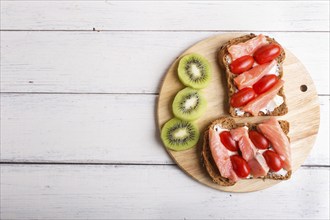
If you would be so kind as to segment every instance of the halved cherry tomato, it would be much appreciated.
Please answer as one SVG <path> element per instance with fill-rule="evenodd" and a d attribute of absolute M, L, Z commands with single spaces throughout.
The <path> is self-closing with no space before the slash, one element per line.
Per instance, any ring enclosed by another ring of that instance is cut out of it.
<path fill-rule="evenodd" d="M 257 131 L 253 130 L 252 130 L 250 131 L 249 132 L 249 138 L 250 138 L 252 142 L 255 146 L 256 147 L 260 149 L 265 149 L 269 148 L 270 145 L 268 140 L 263 135 Z"/>
<path fill-rule="evenodd" d="M 222 132 L 221 132 L 219 136 L 220 136 L 220 139 L 222 143 L 228 150 L 236 152 L 238 148 L 237 147 L 237 143 L 232 137 L 229 131 L 224 131 Z"/>
<path fill-rule="evenodd" d="M 278 80 L 278 77 L 276 75 L 270 74 L 272 75 L 267 75 L 263 77 L 256 83 L 253 86 L 254 91 L 258 94 L 261 94 L 269 90 L 274 85 L 275 85 Z"/>
<path fill-rule="evenodd" d="M 254 54 L 254 58 L 257 63 L 260 64 L 266 63 L 271 61 L 273 60 L 280 55 L 281 51 L 281 47 L 279 45 L 275 44 L 269 44 L 264 46 L 263 46 L 257 50 Z"/>
<path fill-rule="evenodd" d="M 249 168 L 248 164 L 241 156 L 237 155 L 234 155 L 230 157 L 232 164 L 234 170 L 238 177 L 242 178 L 246 178 L 250 173 L 250 166 Z"/>
<path fill-rule="evenodd" d="M 231 106 L 234 107 L 239 107 L 243 106 L 256 97 L 256 95 L 255 91 L 251 88 L 245 88 L 232 95 L 230 102 Z"/>
<path fill-rule="evenodd" d="M 263 155 L 270 169 L 276 172 L 280 170 L 281 169 L 283 165 L 282 166 L 282 161 L 280 157 L 276 152 L 269 150 L 268 150 L 264 152 Z"/>
<path fill-rule="evenodd" d="M 230 69 L 232 73 L 236 74 L 240 74 L 248 70 L 253 66 L 254 62 L 253 56 L 245 55 L 233 61 L 230 65 Z"/>

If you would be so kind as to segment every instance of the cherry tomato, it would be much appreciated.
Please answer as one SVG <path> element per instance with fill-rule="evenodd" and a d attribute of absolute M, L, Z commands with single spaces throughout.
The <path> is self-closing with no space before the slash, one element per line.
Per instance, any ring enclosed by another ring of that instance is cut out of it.
<path fill-rule="evenodd" d="M 269 90 L 274 85 L 275 85 L 278 80 L 278 77 L 276 75 L 270 74 L 272 75 L 267 75 L 263 77 L 256 83 L 253 86 L 254 91 L 258 94 L 261 94 Z"/>
<path fill-rule="evenodd" d="M 239 107 L 243 106 L 256 97 L 256 95 L 255 91 L 251 88 L 245 88 L 232 95 L 230 102 L 231 106 L 234 107 Z"/>
<path fill-rule="evenodd" d="M 250 173 L 250 166 L 249 168 L 248 164 L 241 156 L 237 155 L 234 155 L 230 157 L 232 164 L 234 170 L 238 177 L 242 178 L 246 178 Z"/>
<path fill-rule="evenodd" d="M 219 136 L 220 136 L 220 139 L 222 143 L 228 150 L 233 151 L 237 151 L 238 147 L 237 149 L 237 143 L 232 137 L 229 131 L 225 131 L 221 132 Z"/>
<path fill-rule="evenodd" d="M 280 157 L 276 152 L 269 150 L 268 150 L 264 152 L 263 155 L 270 169 L 276 172 L 280 170 L 282 167 L 282 161 Z"/>
<path fill-rule="evenodd" d="M 249 137 L 254 145 L 258 148 L 261 149 L 265 149 L 269 148 L 269 142 L 262 134 L 257 131 L 253 130 L 249 131 Z"/>
<path fill-rule="evenodd" d="M 271 61 L 273 60 L 280 55 L 281 51 L 281 47 L 279 45 L 275 44 L 269 44 L 264 46 L 263 46 L 257 50 L 254 54 L 254 58 L 257 63 L 260 64 L 266 63 Z"/>
<path fill-rule="evenodd" d="M 230 69 L 232 73 L 236 74 L 240 74 L 252 68 L 253 64 L 254 64 L 254 60 L 252 56 L 246 55 L 245 55 L 233 61 L 230 65 Z"/>

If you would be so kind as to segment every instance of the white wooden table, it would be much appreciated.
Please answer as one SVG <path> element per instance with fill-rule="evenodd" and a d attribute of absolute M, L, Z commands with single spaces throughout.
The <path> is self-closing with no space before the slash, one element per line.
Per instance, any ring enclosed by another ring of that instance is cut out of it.
<path fill-rule="evenodd" d="M 329 214 L 329 42 L 329 1 L 267 1 L 263 2 L 235 1 L 181 1 L 50 1 L 1 1 L 1 215 L 1 219 L 127 219 L 131 218 L 194 219 L 266 218 L 285 219 L 329 219 Z M 173 162 L 164 149 L 159 137 L 156 120 L 156 102 L 162 78 L 169 66 L 178 55 L 194 43 L 210 36 L 232 31 L 263 33 L 273 36 L 300 59 L 309 71 L 317 87 L 321 109 L 321 123 L 318 137 L 312 152 L 304 164 L 290 179 L 266 190 L 250 193 L 226 193 L 212 189 L 198 183 L 183 173 Z"/>

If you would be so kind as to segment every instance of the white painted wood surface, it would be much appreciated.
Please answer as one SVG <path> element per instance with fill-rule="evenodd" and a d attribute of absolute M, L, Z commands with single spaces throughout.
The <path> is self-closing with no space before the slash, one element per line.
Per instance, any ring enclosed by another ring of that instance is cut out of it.
<path fill-rule="evenodd" d="M 2 32 L 2 47 L 1 54 L 5 55 L 1 63 L 1 92 L 70 92 L 77 93 L 81 92 L 90 93 L 157 93 L 162 79 L 167 70 L 176 57 L 196 42 L 213 35 L 223 33 L 203 32 Z M 309 71 L 315 83 L 319 94 L 329 94 L 329 33 L 281 33 L 263 32 L 275 38 L 301 60 Z M 161 59 L 154 59 L 161 55 Z M 61 59 L 64 55 L 66 59 Z"/>
<path fill-rule="evenodd" d="M 153 95 L 96 95 L 90 94 L 86 95 L 76 94 L 67 95 L 39 94 L 3 94 L 1 104 L 1 127 L 7 128 L 1 130 L 1 159 L 7 161 L 36 161 L 43 162 L 47 161 L 60 162 L 96 162 L 119 163 L 173 163 L 161 144 L 156 123 L 156 105 L 157 97 Z M 22 108 L 22 103 L 27 106 Z"/>
<path fill-rule="evenodd" d="M 1 57 L 0 62 L 1 78 L 0 199 L 0 219 L 126 219 L 130 218 L 173 219 L 265 218 L 292 219 L 329 219 L 329 96 L 329 1 L 160 1 L 1 1 Z M 303 166 L 289 180 L 263 191 L 244 194 L 232 194 L 216 191 L 197 183 L 182 172 L 168 156 L 159 139 L 156 122 L 156 103 L 161 81 L 167 69 L 177 55 L 198 41 L 210 36 L 228 31 L 261 32 L 274 37 L 299 58 L 309 71 L 318 91 L 321 107 L 321 123 L 318 137 L 311 154 Z"/>
<path fill-rule="evenodd" d="M 302 168 L 293 175 L 292 179 L 281 183 L 271 188 L 253 193 L 226 193 L 214 190 L 198 183 L 185 175 L 175 166 L 146 166 L 142 165 L 134 166 L 63 166 L 59 165 L 53 166 L 43 166 L 33 165 L 29 166 L 5 165 L 1 168 L 2 182 L 1 195 L 2 213 L 2 219 L 27 219 L 31 218 L 46 219 L 164 219 L 220 219 L 268 219 L 322 219 L 329 215 L 327 210 L 329 206 L 329 189 L 326 183 L 330 177 L 328 168 Z M 319 178 L 311 178 L 315 176 Z"/>
<path fill-rule="evenodd" d="M 68 95 L 56 94 L 3 94 L 1 104 L 1 127 L 7 128 L 1 130 L 1 161 L 37 162 L 69 162 L 82 163 L 86 162 L 99 163 L 113 163 L 174 164 L 163 147 L 159 137 L 155 114 L 157 97 L 153 95 L 143 95 L 73 94 Z M 329 96 L 320 96 L 321 118 L 320 132 L 318 136 L 313 150 L 305 165 L 329 165 Z"/>
<path fill-rule="evenodd" d="M 327 1 L 271 1 L 267 2 L 251 1 L 144 1 L 48 1 L 2 1 L 2 6 L 3 15 L 1 23 L 2 29 L 11 30 L 21 29 L 28 30 L 91 30 L 94 28 L 98 30 L 215 30 L 222 30 L 287 31 L 329 31 L 329 5 Z"/>

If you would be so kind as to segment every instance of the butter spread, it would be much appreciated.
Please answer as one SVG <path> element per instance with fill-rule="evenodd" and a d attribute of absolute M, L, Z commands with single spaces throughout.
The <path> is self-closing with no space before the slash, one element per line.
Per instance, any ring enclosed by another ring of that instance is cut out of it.
<path fill-rule="evenodd" d="M 267 75 L 273 74 L 277 76 L 279 76 L 279 65 L 277 64 L 275 65 L 274 65 L 270 71 L 269 71 Z"/>
<path fill-rule="evenodd" d="M 274 111 L 275 108 L 281 105 L 284 101 L 283 97 L 278 95 L 276 95 L 267 105 L 266 107 L 260 110 L 262 112 L 266 114 L 270 112 Z"/>
<path fill-rule="evenodd" d="M 276 172 L 272 171 L 272 173 L 273 173 L 284 176 L 288 173 L 287 172 L 286 170 L 282 168 L 282 169 Z"/>

